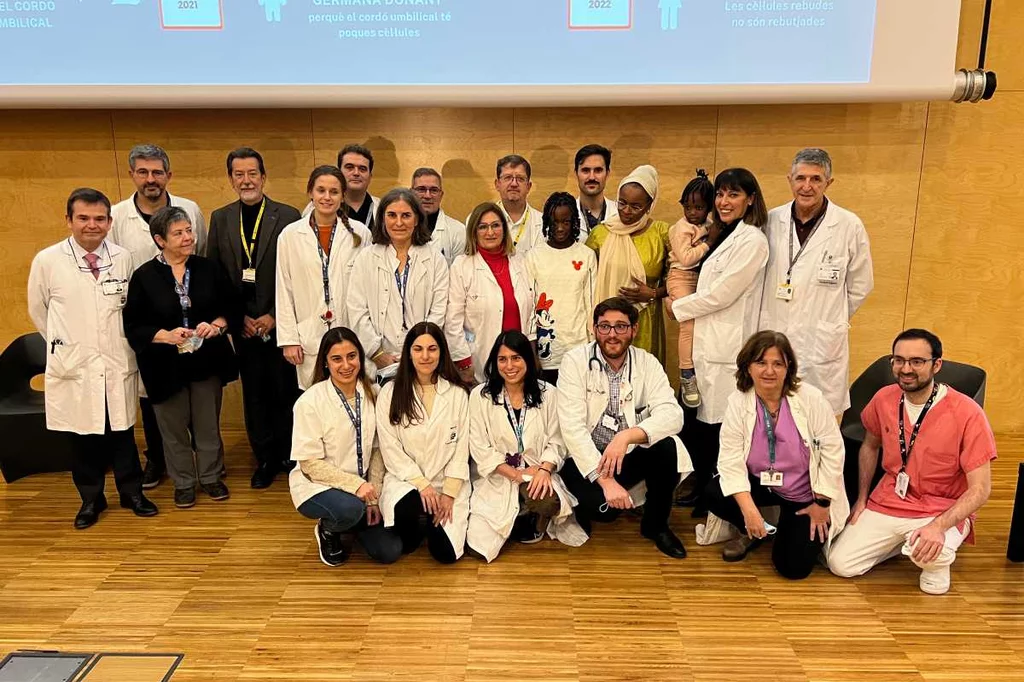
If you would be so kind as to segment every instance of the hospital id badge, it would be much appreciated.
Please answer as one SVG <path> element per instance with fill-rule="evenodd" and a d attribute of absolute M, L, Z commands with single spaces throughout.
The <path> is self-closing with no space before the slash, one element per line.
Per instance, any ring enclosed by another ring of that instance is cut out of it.
<path fill-rule="evenodd" d="M 242 271 L 242 281 L 248 283 L 256 283 L 256 270 L 253 268 L 247 268 Z"/>
<path fill-rule="evenodd" d="M 776 293 L 776 298 L 780 300 L 789 301 L 793 300 L 793 286 L 789 283 L 780 283 L 777 288 Z"/>
<path fill-rule="evenodd" d="M 769 487 L 779 487 L 783 485 L 783 474 L 781 471 L 768 470 L 760 472 L 760 482 L 762 486 Z"/>
<path fill-rule="evenodd" d="M 102 282 L 102 290 L 105 295 L 111 296 L 124 294 L 126 290 L 126 282 L 115 280 L 106 280 Z"/>
<path fill-rule="evenodd" d="M 604 414 L 602 418 L 601 423 L 604 427 L 614 431 L 618 429 L 618 424 L 616 420 L 612 415 Z"/>
<path fill-rule="evenodd" d="M 910 478 L 906 471 L 900 471 L 897 475 L 895 481 L 895 494 L 901 499 L 905 499 L 907 494 L 910 481 Z"/>
<path fill-rule="evenodd" d="M 839 266 L 829 265 L 821 265 L 818 267 L 817 282 L 824 284 L 839 284 L 841 269 Z"/>

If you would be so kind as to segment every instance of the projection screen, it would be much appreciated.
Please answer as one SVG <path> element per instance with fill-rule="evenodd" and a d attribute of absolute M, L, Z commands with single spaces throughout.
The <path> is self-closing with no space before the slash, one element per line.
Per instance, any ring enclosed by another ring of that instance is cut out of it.
<path fill-rule="evenodd" d="M 0 0 L 0 107 L 414 106 L 437 105 L 505 106 L 801 102 L 946 99 L 952 94 L 960 8 L 957 0 Z"/>

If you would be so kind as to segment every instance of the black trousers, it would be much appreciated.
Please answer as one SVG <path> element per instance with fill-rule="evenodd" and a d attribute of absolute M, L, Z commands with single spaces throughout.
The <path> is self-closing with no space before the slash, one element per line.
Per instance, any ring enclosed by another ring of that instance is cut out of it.
<path fill-rule="evenodd" d="M 147 397 L 140 397 L 139 400 L 146 446 L 145 454 L 148 462 L 152 462 L 165 469 L 165 459 L 162 436 L 160 432 L 152 402 Z"/>
<path fill-rule="evenodd" d="M 721 424 L 710 424 L 694 419 L 692 431 L 688 434 L 687 446 L 690 453 L 694 469 L 693 475 L 694 489 L 698 491 L 704 491 L 715 474 L 717 470 L 720 442 Z M 702 512 L 707 510 L 707 501 L 702 493 L 694 505 L 695 511 Z"/>
<path fill-rule="evenodd" d="M 112 432 L 107 414 L 104 434 L 72 434 L 73 459 L 72 466 L 72 477 L 83 503 L 97 501 L 104 496 L 105 475 L 108 468 L 113 468 L 116 486 L 120 496 L 141 495 L 142 473 L 133 428 Z"/>
<path fill-rule="evenodd" d="M 243 339 L 240 335 L 234 338 L 239 361 L 240 378 L 242 383 L 244 420 L 250 445 L 257 461 L 261 464 L 268 463 L 276 466 L 290 459 L 290 455 L 294 404 L 300 393 L 295 380 L 295 368 L 287 363 L 273 336 L 266 343 L 258 337 Z"/>
<path fill-rule="evenodd" d="M 679 479 L 675 442 L 668 437 L 651 446 L 634 448 L 623 460 L 621 473 L 615 476 L 615 480 L 628 490 L 641 481 L 646 481 L 647 492 L 641 524 L 642 533 L 648 534 L 660 532 L 667 529 L 673 501 L 673 493 Z M 621 510 L 609 508 L 601 510 L 606 501 L 601 486 L 583 476 L 573 460 L 569 457 L 560 472 L 563 481 L 579 502 L 575 510 L 577 521 L 589 535 L 592 521 L 611 521 L 618 517 Z"/>
<path fill-rule="evenodd" d="M 796 516 L 796 512 L 810 505 L 786 500 L 760 484 L 759 478 L 750 475 L 751 496 L 757 507 L 780 506 L 780 516 L 772 543 L 772 562 L 779 574 L 786 578 L 796 580 L 805 578 L 811 573 L 823 545 L 823 541 L 810 539 L 810 516 Z M 705 497 L 710 512 L 736 526 L 743 533 L 747 533 L 742 512 L 734 496 L 723 496 L 719 478 L 715 477 L 705 489 Z"/>
<path fill-rule="evenodd" d="M 440 563 L 451 564 L 457 560 L 454 549 L 442 526 L 435 527 L 430 517 L 423 511 L 420 493 L 414 490 L 407 494 L 398 501 L 395 508 L 395 529 L 402 541 L 402 553 L 407 554 L 415 551 L 426 536 L 429 553 Z M 426 519 L 426 529 L 422 526 Z"/>

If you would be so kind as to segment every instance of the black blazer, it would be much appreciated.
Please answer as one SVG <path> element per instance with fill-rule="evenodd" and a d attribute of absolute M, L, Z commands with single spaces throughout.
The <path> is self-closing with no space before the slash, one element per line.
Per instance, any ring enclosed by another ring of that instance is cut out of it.
<path fill-rule="evenodd" d="M 257 237 L 255 266 L 256 272 L 255 297 L 247 289 L 254 285 L 241 282 L 244 259 L 240 233 L 241 201 L 236 201 L 213 212 L 210 223 L 206 257 L 222 264 L 235 290 L 244 315 L 255 318 L 268 313 L 275 316 L 275 295 L 277 240 L 284 227 L 300 219 L 300 212 L 291 206 L 274 201 L 267 197 L 267 203 Z M 242 328 L 232 325 L 232 333 L 240 333 Z"/>
<path fill-rule="evenodd" d="M 130 280 L 123 315 L 124 330 L 129 343 L 136 354 L 139 370 L 149 398 L 154 403 L 164 402 L 189 383 L 219 376 L 224 385 L 238 377 L 237 360 L 226 335 L 211 337 L 194 353 L 180 354 L 175 346 L 153 342 L 153 338 L 160 329 L 169 330 L 182 326 L 183 318 L 172 269 L 154 258 L 139 267 Z M 188 258 L 190 273 L 189 296 L 191 300 L 189 327 L 193 329 L 201 322 L 211 322 L 222 316 L 232 325 L 239 324 L 241 309 L 236 300 L 235 293 L 220 263 L 198 256 Z"/>

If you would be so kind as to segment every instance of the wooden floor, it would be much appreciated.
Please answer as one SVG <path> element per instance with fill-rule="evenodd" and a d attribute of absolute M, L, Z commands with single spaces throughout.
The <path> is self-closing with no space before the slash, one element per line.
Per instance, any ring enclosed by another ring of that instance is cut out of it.
<path fill-rule="evenodd" d="M 1024 566 L 1006 562 L 1005 547 L 1018 462 L 1024 457 L 1024 439 L 1001 438 L 993 498 L 980 514 L 977 546 L 965 548 L 953 568 L 953 588 L 946 597 L 930 597 L 918 591 L 916 569 L 906 559 L 888 563 L 862 579 L 841 580 L 818 568 L 806 582 L 790 583 L 773 574 L 765 548 L 740 564 L 724 564 L 717 547 L 697 548 L 688 509 L 674 512 L 673 523 L 691 552 L 683 562 L 665 558 L 639 535 L 635 517 L 596 527 L 595 537 L 582 548 L 569 549 L 549 540 L 534 546 L 513 546 L 491 566 L 467 556 L 450 568 L 435 564 L 424 549 L 387 568 L 373 564 L 359 551 L 343 567 L 329 568 L 319 562 L 311 522 L 295 513 L 283 479 L 261 493 L 248 488 L 250 465 L 242 434 L 225 434 L 232 499 L 219 504 L 203 498 L 193 510 L 174 510 L 168 483 L 151 495 L 163 511 L 154 519 L 139 519 L 118 507 L 108 479 L 111 508 L 91 530 L 76 532 L 70 524 L 79 503 L 69 475 L 47 475 L 0 486 L 0 654 L 23 649 L 185 653 L 173 682 L 228 680 L 702 680 L 919 680 L 968 681 L 1024 679 Z"/>

